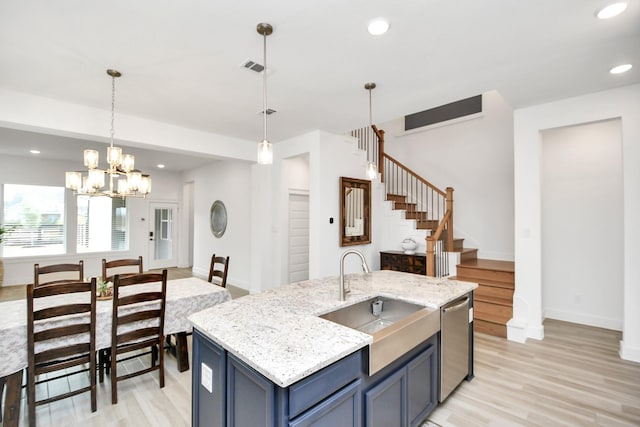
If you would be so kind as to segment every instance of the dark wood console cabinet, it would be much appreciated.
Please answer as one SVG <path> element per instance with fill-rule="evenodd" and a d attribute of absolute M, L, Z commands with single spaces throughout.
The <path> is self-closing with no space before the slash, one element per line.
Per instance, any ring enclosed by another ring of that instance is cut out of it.
<path fill-rule="evenodd" d="M 380 270 L 389 270 L 426 275 L 426 253 L 417 253 L 410 255 L 406 254 L 402 251 L 389 250 L 391 251 L 380 251 Z"/>

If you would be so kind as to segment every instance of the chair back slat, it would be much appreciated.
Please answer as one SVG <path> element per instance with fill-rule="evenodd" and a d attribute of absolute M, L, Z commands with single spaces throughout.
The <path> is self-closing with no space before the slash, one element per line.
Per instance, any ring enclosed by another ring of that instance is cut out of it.
<path fill-rule="evenodd" d="M 115 275 L 118 274 L 122 278 L 143 273 L 143 259 L 141 255 L 137 258 L 133 259 L 119 259 L 110 261 L 102 260 L 102 281 L 104 282 L 113 281 Z"/>
<path fill-rule="evenodd" d="M 84 269 L 83 262 L 81 259 L 78 264 L 67 263 L 44 266 L 37 264 L 34 265 L 34 286 L 37 287 L 48 284 L 52 284 L 63 283 L 73 281 L 78 281 L 80 282 L 84 280 Z"/>
<path fill-rule="evenodd" d="M 87 323 L 81 323 L 77 324 L 70 325 L 53 328 L 38 332 L 34 333 L 34 341 L 37 342 L 45 341 L 58 338 L 66 337 L 90 332 L 90 328 L 91 326 Z"/>
<path fill-rule="evenodd" d="M 34 321 L 43 320 L 61 316 L 71 315 L 91 312 L 91 304 L 81 304 L 69 304 L 53 307 L 48 308 L 44 308 L 40 310 L 34 312 Z"/>

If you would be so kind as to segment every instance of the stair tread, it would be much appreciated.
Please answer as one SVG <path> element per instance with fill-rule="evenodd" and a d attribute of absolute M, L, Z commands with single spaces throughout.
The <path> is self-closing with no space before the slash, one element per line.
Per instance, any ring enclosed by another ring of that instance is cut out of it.
<path fill-rule="evenodd" d="M 464 248 L 454 248 L 452 252 L 457 252 L 463 254 L 472 252 L 476 252 L 479 250 L 476 248 L 468 248 L 462 247 Z"/>
<path fill-rule="evenodd" d="M 474 295 L 474 301 L 484 302 L 485 303 L 511 307 L 513 303 L 512 299 L 498 297 L 488 296 Z"/>
<path fill-rule="evenodd" d="M 502 315 L 495 313 L 478 312 L 477 310 L 474 310 L 474 319 L 482 320 L 502 325 L 506 325 L 508 321 L 512 318 L 512 316 L 506 315 Z"/>
<path fill-rule="evenodd" d="M 500 271 L 509 272 L 515 272 L 515 263 L 511 261 L 493 260 L 485 259 L 476 259 L 462 262 L 458 265 L 459 267 L 478 268 L 488 270 Z"/>
<path fill-rule="evenodd" d="M 477 283 L 482 286 L 490 286 L 503 288 L 510 289 L 515 289 L 514 281 L 497 281 L 489 279 L 481 278 L 474 277 L 471 275 L 460 274 L 460 270 L 455 277 L 456 280 L 465 281 L 475 283 Z"/>

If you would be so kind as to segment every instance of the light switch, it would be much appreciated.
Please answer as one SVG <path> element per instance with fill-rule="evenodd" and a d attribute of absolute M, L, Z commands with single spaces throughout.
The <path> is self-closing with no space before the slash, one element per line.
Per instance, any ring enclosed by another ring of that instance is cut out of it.
<path fill-rule="evenodd" d="M 209 366 L 204 363 L 201 363 L 201 385 L 211 393 L 213 388 L 212 385 L 212 370 Z"/>

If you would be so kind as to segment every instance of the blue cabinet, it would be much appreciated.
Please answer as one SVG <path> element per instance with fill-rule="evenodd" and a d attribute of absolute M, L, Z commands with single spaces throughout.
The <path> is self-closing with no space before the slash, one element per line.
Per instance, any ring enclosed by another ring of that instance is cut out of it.
<path fill-rule="evenodd" d="M 418 426 L 437 405 L 437 334 L 373 376 L 366 375 L 368 349 L 360 350 L 286 388 L 281 388 L 194 329 L 193 340 L 193 408 L 192 423 L 194 427 L 202 426 L 301 427 L 305 426 L 326 427 L 395 426 L 399 427 Z"/>
<path fill-rule="evenodd" d="M 408 361 L 401 361 L 390 374 L 383 373 L 383 378 L 365 392 L 365 423 L 366 427 L 384 426 L 413 427 L 420 426 L 422 422 L 437 405 L 437 360 L 436 341 L 434 337 L 418 348 L 418 353 L 414 350 L 409 356 Z"/>
<path fill-rule="evenodd" d="M 201 336 L 197 337 L 194 332 L 192 353 L 194 354 L 192 372 L 192 426 L 199 426 L 224 427 L 226 423 L 225 413 L 226 391 L 224 386 L 226 378 L 226 352 L 220 347 L 211 341 Z M 202 378 L 209 378 L 210 374 L 210 390 L 202 384 Z"/>
<path fill-rule="evenodd" d="M 387 427 L 392 426 L 405 427 L 407 416 L 407 378 L 406 369 L 400 369 L 377 385 L 365 392 L 365 425 L 369 427 Z"/>

